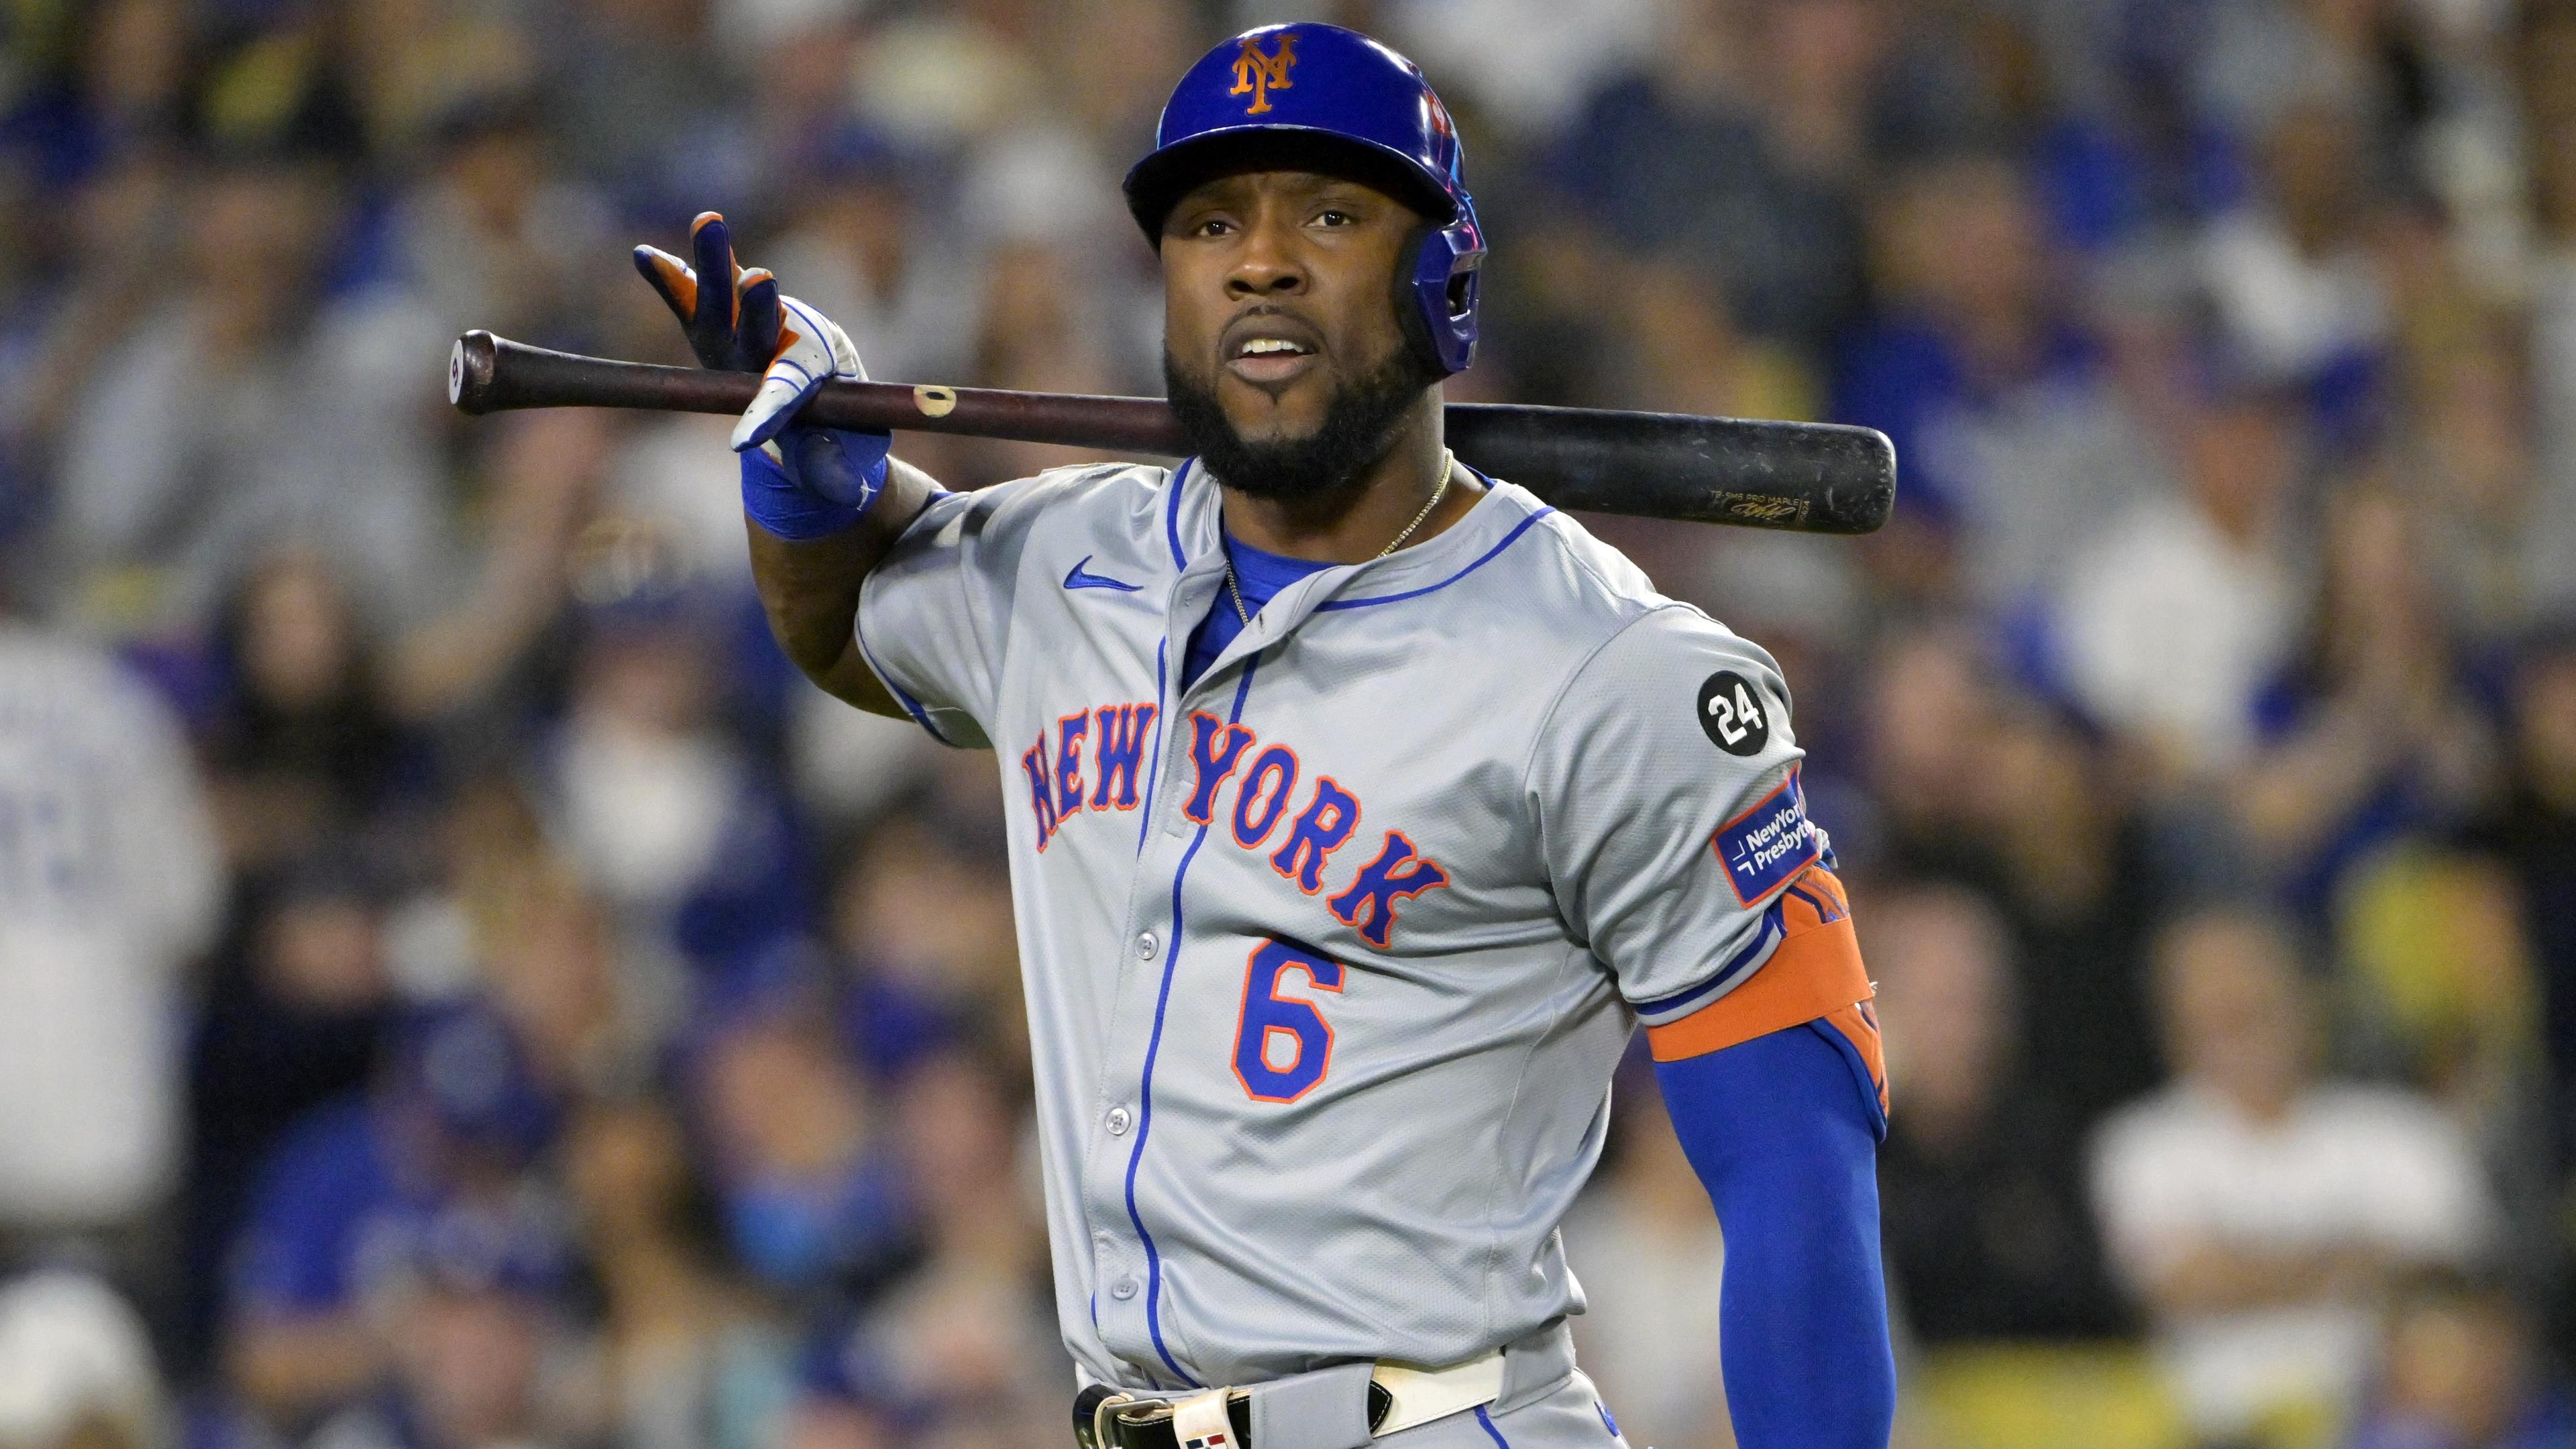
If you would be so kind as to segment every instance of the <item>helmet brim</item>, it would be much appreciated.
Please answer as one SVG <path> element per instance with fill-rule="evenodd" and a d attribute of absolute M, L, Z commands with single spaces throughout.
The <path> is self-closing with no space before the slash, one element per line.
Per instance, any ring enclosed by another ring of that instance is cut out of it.
<path fill-rule="evenodd" d="M 1122 185 L 1130 213 L 1158 250 L 1163 225 L 1171 210 L 1192 190 L 1218 177 L 1254 171 L 1291 170 L 1338 176 L 1365 184 L 1395 197 L 1436 225 L 1447 225 L 1460 215 L 1458 200 L 1426 177 L 1419 161 L 1391 147 L 1336 131 L 1309 126 L 1255 124 L 1210 131 L 1156 151 L 1135 164 Z"/>

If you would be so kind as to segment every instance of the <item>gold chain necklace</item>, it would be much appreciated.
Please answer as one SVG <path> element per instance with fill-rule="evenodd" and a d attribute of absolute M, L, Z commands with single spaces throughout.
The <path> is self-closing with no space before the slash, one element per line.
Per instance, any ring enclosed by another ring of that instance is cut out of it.
<path fill-rule="evenodd" d="M 1372 560 L 1384 559 L 1398 549 L 1420 528 L 1444 497 L 1455 467 L 1454 451 L 1444 449 L 1442 474 L 1433 492 L 1413 518 Z M 1229 553 L 1226 577 L 1226 585 L 1240 623 L 1247 627 L 1252 620 L 1236 581 L 1236 573 Z"/>

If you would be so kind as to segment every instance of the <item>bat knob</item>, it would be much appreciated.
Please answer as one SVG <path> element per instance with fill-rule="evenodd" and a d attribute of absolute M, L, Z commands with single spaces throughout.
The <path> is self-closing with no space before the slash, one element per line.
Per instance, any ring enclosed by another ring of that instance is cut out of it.
<path fill-rule="evenodd" d="M 487 330 L 477 329 L 463 334 L 452 346 L 448 373 L 448 392 L 450 403 L 469 415 L 479 415 L 492 410 L 489 394 L 497 363 L 497 339 Z"/>

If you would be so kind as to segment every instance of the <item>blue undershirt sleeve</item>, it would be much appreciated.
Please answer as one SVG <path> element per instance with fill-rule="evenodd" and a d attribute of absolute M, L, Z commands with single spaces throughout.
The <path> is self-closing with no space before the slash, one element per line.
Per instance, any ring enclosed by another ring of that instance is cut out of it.
<path fill-rule="evenodd" d="M 1885 1449 L 1893 1427 L 1895 1379 L 1881 1262 L 1875 1154 L 1880 1129 L 1876 1102 L 1825 1028 L 1810 1024 L 1780 1030 L 1721 1050 L 1656 1065 L 1657 1076 L 1679 1142 L 1710 1194 L 1726 1243 L 1720 1317 L 1722 1370 L 1729 1409 L 1741 1449 Z"/>

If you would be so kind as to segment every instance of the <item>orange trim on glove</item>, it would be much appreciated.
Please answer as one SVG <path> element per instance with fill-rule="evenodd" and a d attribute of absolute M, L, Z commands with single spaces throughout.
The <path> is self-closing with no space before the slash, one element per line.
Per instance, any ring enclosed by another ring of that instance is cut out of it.
<path fill-rule="evenodd" d="M 1860 1006 L 1875 995 L 1860 955 L 1846 895 L 1832 871 L 1811 865 L 1793 879 L 1780 898 L 1783 939 L 1753 976 L 1713 1003 L 1674 1022 L 1647 1028 L 1652 1059 L 1662 1063 L 1702 1055 L 1810 1021 L 1826 1020 L 1859 1047 L 1884 1097 L 1884 1071 L 1874 1022 Z"/>
<path fill-rule="evenodd" d="M 697 281 L 679 263 L 658 251 L 653 251 L 647 259 L 661 277 L 669 299 L 681 314 L 684 321 L 694 312 L 697 301 Z"/>

